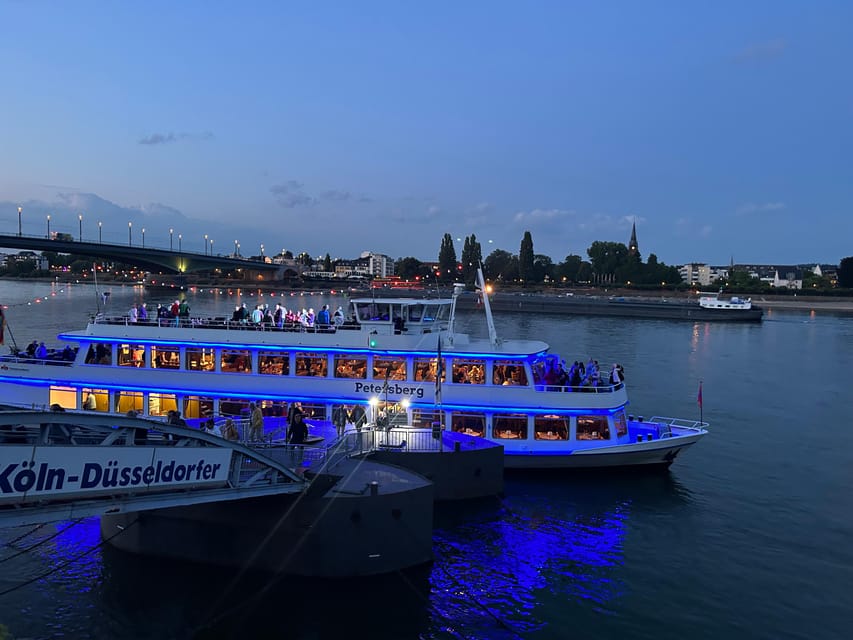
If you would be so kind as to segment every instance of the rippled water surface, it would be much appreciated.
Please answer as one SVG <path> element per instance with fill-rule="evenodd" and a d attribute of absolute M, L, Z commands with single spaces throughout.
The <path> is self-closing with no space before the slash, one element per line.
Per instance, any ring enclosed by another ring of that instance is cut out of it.
<path fill-rule="evenodd" d="M 713 431 L 664 473 L 513 473 L 506 478 L 505 497 L 440 507 L 436 513 L 435 564 L 419 571 L 359 581 L 272 580 L 264 575 L 237 576 L 221 569 L 134 557 L 100 546 L 97 519 L 0 531 L 0 620 L 15 637 L 116 638 L 248 637 L 315 638 L 520 638 L 847 638 L 853 623 L 853 438 L 850 425 L 853 406 L 849 372 L 853 361 L 853 317 L 818 313 L 786 313 L 773 311 L 760 326 L 509 314 L 497 317 L 498 336 L 543 339 L 568 360 L 595 358 L 624 364 L 633 414 L 698 418 L 697 381 L 704 380 L 704 416 Z M 82 326 L 96 304 L 91 286 L 0 282 L 0 295 L 13 337 L 22 344 Z M 225 315 L 242 299 L 253 305 L 258 297 L 201 289 L 188 294 L 193 313 Z M 166 302 L 176 294 L 110 286 L 110 307 L 118 313 L 135 301 Z M 329 297 L 287 296 L 284 305 L 316 308 Z M 485 335 L 483 318 L 466 314 L 461 328 Z M 262 297 L 273 306 L 281 297 Z"/>

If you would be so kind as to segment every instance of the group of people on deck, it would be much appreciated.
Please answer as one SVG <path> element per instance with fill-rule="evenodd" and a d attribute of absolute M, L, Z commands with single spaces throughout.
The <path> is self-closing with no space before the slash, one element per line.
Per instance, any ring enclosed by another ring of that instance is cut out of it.
<path fill-rule="evenodd" d="M 555 356 L 533 366 L 534 381 L 538 384 L 544 384 L 549 391 L 570 390 L 574 388 L 582 389 L 603 386 L 616 386 L 624 381 L 624 368 L 615 362 L 603 381 L 598 361 L 591 358 L 585 365 L 583 361 L 575 361 L 567 370 L 565 360 L 560 361 Z"/>
<path fill-rule="evenodd" d="M 189 320 L 190 308 L 186 300 L 176 300 L 170 304 L 157 304 L 156 317 L 158 320 L 173 319 L 177 321 L 184 320 Z M 129 323 L 144 323 L 148 322 L 149 318 L 147 303 L 144 302 L 140 304 L 133 304 L 129 310 L 127 315 Z"/>
<path fill-rule="evenodd" d="M 315 312 L 313 308 L 299 310 L 293 309 L 289 310 L 280 304 L 276 304 L 272 310 L 268 304 L 259 304 L 250 312 L 245 303 L 236 305 L 230 321 L 262 328 L 282 328 L 286 325 L 306 328 L 340 326 L 345 320 L 343 310 L 340 306 L 332 314 L 328 304 L 323 305 L 319 312 Z"/>
<path fill-rule="evenodd" d="M 16 352 L 19 357 L 26 354 L 26 357 L 34 359 L 47 360 L 73 361 L 76 356 L 77 350 L 68 345 L 63 350 L 52 349 L 48 349 L 43 341 L 39 341 L 33 340 L 27 347 L 24 352 Z"/>

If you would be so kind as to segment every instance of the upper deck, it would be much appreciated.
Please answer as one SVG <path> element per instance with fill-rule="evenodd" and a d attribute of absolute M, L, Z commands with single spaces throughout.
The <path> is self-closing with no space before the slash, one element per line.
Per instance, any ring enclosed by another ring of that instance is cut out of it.
<path fill-rule="evenodd" d="M 127 316 L 99 316 L 92 318 L 85 330 L 61 333 L 59 339 L 80 342 L 127 340 L 148 343 L 280 349 L 311 349 L 319 351 L 381 351 L 407 353 L 435 353 L 439 347 L 449 353 L 526 357 L 547 352 L 548 346 L 545 342 L 533 340 L 502 340 L 495 343 L 453 331 L 453 299 L 424 300 L 400 298 L 396 299 L 352 299 L 350 316 L 343 322 L 324 324 L 307 324 L 299 322 L 255 323 L 245 320 L 235 321 L 226 317 L 158 318 L 133 322 Z"/>

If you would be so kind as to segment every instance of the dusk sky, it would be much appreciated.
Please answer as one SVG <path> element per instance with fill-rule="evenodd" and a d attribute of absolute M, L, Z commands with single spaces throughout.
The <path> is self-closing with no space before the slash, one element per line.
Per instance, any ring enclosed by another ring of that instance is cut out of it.
<path fill-rule="evenodd" d="M 524 230 L 532 231 L 535 251 L 561 262 L 568 253 L 583 254 L 594 239 L 627 243 L 635 219 L 641 252 L 668 263 L 836 263 L 853 252 L 853 1 L 841 2 L 339 2 L 0 2 L 0 224 L 6 233 L 17 233 L 17 206 L 23 206 L 23 233 L 44 235 L 49 212 L 52 230 L 78 234 L 78 215 L 84 215 L 84 239 L 97 239 L 97 221 L 103 222 L 103 241 L 127 242 L 129 224 L 146 230 L 146 244 L 169 247 L 168 228 L 182 234 L 184 249 L 200 251 L 207 233 L 217 253 L 231 252 L 237 239 L 244 255 L 283 249 L 351 258 L 365 250 L 435 261 L 443 233 L 478 236 L 485 256 L 496 247 L 517 253 Z"/>

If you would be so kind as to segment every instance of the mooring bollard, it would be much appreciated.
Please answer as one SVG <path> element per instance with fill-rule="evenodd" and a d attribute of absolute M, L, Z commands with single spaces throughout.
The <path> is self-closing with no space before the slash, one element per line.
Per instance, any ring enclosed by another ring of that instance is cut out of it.
<path fill-rule="evenodd" d="M 370 495 L 372 496 L 376 496 L 378 495 L 379 483 L 376 481 L 371 481 L 369 484 Z"/>
<path fill-rule="evenodd" d="M 457 441 L 455 441 L 454 444 L 454 452 L 460 452 L 461 450 L 461 442 Z"/>

